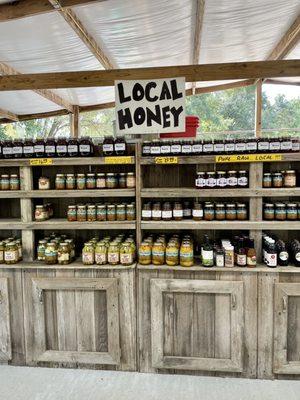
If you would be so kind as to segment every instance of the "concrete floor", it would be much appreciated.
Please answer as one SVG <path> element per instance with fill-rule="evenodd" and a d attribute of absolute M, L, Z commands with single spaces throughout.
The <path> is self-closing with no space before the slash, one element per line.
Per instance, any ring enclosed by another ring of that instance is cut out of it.
<path fill-rule="evenodd" d="M 272 381 L 203 377 L 198 377 L 183 375 L 162 375 L 103 371 L 81 370 L 36 368 L 22 367 L 0 366 L 0 400 L 107 400 L 190 400 L 194 399 L 211 400 L 278 400 L 286 399 L 291 400 L 300 400 L 300 381 Z"/>

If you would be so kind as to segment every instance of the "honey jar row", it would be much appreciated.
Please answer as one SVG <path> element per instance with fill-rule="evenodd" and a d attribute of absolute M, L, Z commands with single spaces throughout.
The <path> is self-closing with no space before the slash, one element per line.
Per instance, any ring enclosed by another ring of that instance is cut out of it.
<path fill-rule="evenodd" d="M 83 174 L 85 173 L 71 174 L 56 174 L 54 185 L 55 190 L 80 190 L 105 189 L 128 188 L 135 188 L 136 183 L 135 174 L 132 172 L 128 172 L 126 173 L 91 173 Z M 50 178 L 43 176 L 38 179 L 38 186 L 39 190 L 47 190 L 51 189 L 51 183 Z"/>
<path fill-rule="evenodd" d="M 225 188 L 248 188 L 249 182 L 248 171 L 244 170 L 236 171 L 232 170 L 230 171 L 221 171 L 197 172 L 197 176 L 195 182 L 196 188 L 202 189 Z"/>
<path fill-rule="evenodd" d="M 21 239 L 14 237 L 9 237 L 0 241 L 0 264 L 16 264 L 21 261 L 22 261 L 22 244 Z"/>
<path fill-rule="evenodd" d="M 272 220 L 283 221 L 287 220 L 292 221 L 300 220 L 300 203 L 291 203 L 293 202 L 285 203 L 281 202 L 275 203 L 270 203 L 265 203 L 263 207 L 263 217 L 265 220 L 272 221 Z"/>
<path fill-rule="evenodd" d="M 179 221 L 186 219 L 192 219 L 195 221 L 207 220 L 205 221 L 220 220 L 218 221 L 227 220 L 248 220 L 248 208 L 246 203 L 225 203 L 217 202 L 219 203 L 205 202 L 203 203 L 196 201 L 193 204 L 189 201 L 184 201 L 182 202 L 178 201 L 173 203 L 168 201 L 164 202 L 156 202 L 152 203 L 150 202 L 144 203 L 142 210 L 142 220 L 147 221 L 172 221 L 170 220 Z"/>
<path fill-rule="evenodd" d="M 0 177 L 0 190 L 20 190 L 20 180 L 19 175 L 15 174 L 2 174 Z"/>
<path fill-rule="evenodd" d="M 296 187 L 297 181 L 296 171 L 294 170 L 285 170 L 287 171 L 282 171 L 272 172 L 274 173 L 267 172 L 263 174 L 263 187 L 266 188 L 280 188 L 284 187 L 287 188 L 291 188 Z"/>
<path fill-rule="evenodd" d="M 108 222 L 117 221 L 134 221 L 136 218 L 136 211 L 135 202 L 129 203 L 117 203 L 113 204 L 109 203 L 87 204 L 69 205 L 67 211 L 67 220 L 70 222 L 81 222 L 110 221 Z"/>
<path fill-rule="evenodd" d="M 135 262 L 136 258 L 136 248 L 135 241 L 133 235 L 126 236 L 121 234 L 113 238 L 109 236 L 107 236 L 99 240 L 99 238 L 93 238 L 89 241 L 85 243 L 82 252 L 82 261 L 84 265 L 116 265 L 120 264 L 126 266 L 130 266 Z"/>

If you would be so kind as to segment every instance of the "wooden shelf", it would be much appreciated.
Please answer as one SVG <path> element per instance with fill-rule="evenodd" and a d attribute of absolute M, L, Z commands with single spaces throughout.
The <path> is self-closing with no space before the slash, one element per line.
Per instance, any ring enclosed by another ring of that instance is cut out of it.
<path fill-rule="evenodd" d="M 242 221 L 203 221 L 183 220 L 181 221 L 141 221 L 141 229 L 148 230 L 219 230 L 300 230 L 300 221 Z"/>
<path fill-rule="evenodd" d="M 21 190 L 15 191 L 10 190 L 8 191 L 0 191 L 0 199 L 5 198 L 17 199 L 20 198 L 26 198 L 26 197 L 28 193 L 29 192 Z"/>
<path fill-rule="evenodd" d="M 91 197 L 95 198 L 108 197 L 135 197 L 135 189 L 96 189 L 94 190 L 34 190 L 27 192 L 25 197 L 30 198 L 62 198 L 67 197 L 78 198 Z"/>
<path fill-rule="evenodd" d="M 135 229 L 136 225 L 136 221 L 115 221 L 111 222 L 107 221 L 101 222 L 78 222 L 76 221 L 72 222 L 68 222 L 66 218 L 61 218 L 57 219 L 53 218 L 46 221 L 37 222 L 37 221 L 26 223 L 26 229 L 30 229 L 37 230 L 41 229 L 44 230 L 79 230 L 77 229 L 86 230 L 121 230 Z"/>
<path fill-rule="evenodd" d="M 151 264 L 144 266 L 146 265 L 137 264 L 137 270 L 149 270 L 168 271 L 173 272 L 171 271 L 190 272 L 220 272 L 229 273 L 233 272 L 244 273 L 300 273 L 300 268 L 293 266 L 282 267 L 270 268 L 262 264 L 258 264 L 255 268 L 243 267 L 237 267 L 237 266 L 229 268 L 230 267 L 204 267 L 201 265 L 196 265 L 192 267 L 173 266 L 163 265 L 159 266 Z"/>
<path fill-rule="evenodd" d="M 215 164 L 216 155 L 210 155 L 208 156 L 179 156 L 177 157 L 178 161 L 178 164 Z M 300 161 L 300 158 L 299 153 L 281 153 L 282 155 L 282 160 L 280 161 L 275 161 L 276 163 L 279 162 L 283 162 Z M 155 161 L 155 157 L 141 157 L 141 165 L 156 165 L 165 166 L 168 164 L 156 164 Z M 170 166 L 174 165 L 178 165 L 176 164 L 170 164 Z M 249 163 L 249 161 L 246 162 Z"/>
<path fill-rule="evenodd" d="M 5 160 L 5 159 L 0 160 L 0 167 L 16 167 L 29 166 L 33 167 L 58 166 L 71 166 L 94 165 L 124 165 L 120 160 L 120 163 L 116 162 L 110 163 L 105 160 L 105 157 L 96 156 L 94 157 L 81 157 L 71 158 L 73 157 L 65 158 L 49 158 L 53 161 L 51 165 L 46 165 L 34 166 L 30 165 L 30 159 L 9 159 Z M 135 164 L 135 157 L 131 156 L 130 163 L 126 163 L 130 165 Z M 114 157 L 115 159 L 118 157 Z"/>
<path fill-rule="evenodd" d="M 79 259 L 67 265 L 47 265 L 44 263 L 37 261 L 30 262 L 26 262 L 22 261 L 17 264 L 8 265 L 4 264 L 0 264 L 0 269 L 15 269 L 19 270 L 28 269 L 55 270 L 127 270 L 136 268 L 136 263 L 129 266 L 124 266 L 120 264 L 116 265 L 94 265 L 88 266 L 83 264 L 80 259 Z"/>

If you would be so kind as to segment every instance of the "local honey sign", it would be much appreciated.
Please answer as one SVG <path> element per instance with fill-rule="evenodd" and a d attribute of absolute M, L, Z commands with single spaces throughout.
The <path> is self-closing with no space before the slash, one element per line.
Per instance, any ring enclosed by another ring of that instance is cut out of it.
<path fill-rule="evenodd" d="M 124 80 L 115 82 L 116 116 L 116 129 L 118 134 L 135 134 L 160 133 L 181 132 L 185 131 L 185 78 L 173 78 L 171 79 L 145 80 L 135 81 Z"/>

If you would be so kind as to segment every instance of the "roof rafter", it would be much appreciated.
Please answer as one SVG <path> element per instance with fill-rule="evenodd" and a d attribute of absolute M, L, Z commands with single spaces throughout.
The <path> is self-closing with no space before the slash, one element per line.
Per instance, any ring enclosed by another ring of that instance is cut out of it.
<path fill-rule="evenodd" d="M 204 11 L 205 7 L 205 0 L 195 0 L 196 4 L 195 22 L 195 26 L 193 43 L 192 64 L 199 64 L 201 41 L 203 22 Z M 192 82 L 192 89 L 193 93 L 195 92 L 196 84 L 196 82 Z"/>
<path fill-rule="evenodd" d="M 46 89 L 34 89 L 33 91 L 39 95 L 56 104 L 64 108 L 70 112 L 73 112 L 74 106 L 67 101 L 63 99 L 55 93 L 50 90 Z M 21 75 L 23 74 L 16 70 L 12 67 L 5 63 L 1 62 L 0 63 L 0 74 L 5 75 Z"/>
<path fill-rule="evenodd" d="M 0 22 L 17 19 L 42 14 L 42 13 L 53 12 L 55 11 L 51 5 L 48 0 L 20 0 L 14 3 L 4 4 L 0 5 Z M 97 2 L 108 1 L 106 0 L 61 0 L 61 5 L 66 8 L 71 7 L 83 5 L 92 4 Z"/>
<path fill-rule="evenodd" d="M 53 5 L 54 9 L 58 11 L 69 25 L 88 48 L 92 53 L 95 57 L 105 69 L 112 69 L 117 68 L 116 63 L 111 60 L 111 58 L 104 49 L 104 46 L 99 45 L 93 37 L 89 34 L 87 30 L 74 12 L 70 9 L 63 7 L 63 2 L 58 0 L 47 0 Z"/>
<path fill-rule="evenodd" d="M 17 122 L 19 119 L 17 115 L 9 111 L 2 109 L 0 109 L 0 118 L 7 119 L 7 120 Z"/>

